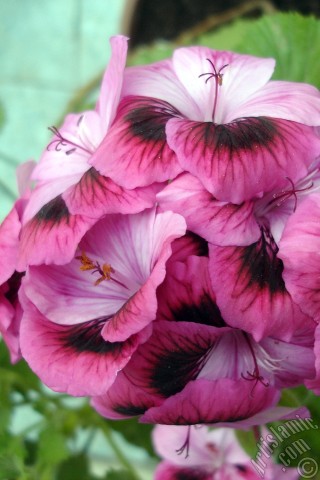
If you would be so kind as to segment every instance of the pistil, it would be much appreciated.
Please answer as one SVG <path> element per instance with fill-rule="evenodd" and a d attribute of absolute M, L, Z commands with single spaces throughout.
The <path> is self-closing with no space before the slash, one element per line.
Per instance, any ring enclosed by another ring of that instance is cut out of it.
<path fill-rule="evenodd" d="M 187 434 L 186 439 L 183 444 L 180 448 L 176 450 L 177 454 L 180 455 L 185 451 L 186 451 L 185 457 L 186 459 L 189 455 L 190 440 L 191 432 L 191 426 L 188 426 L 187 430 Z"/>
<path fill-rule="evenodd" d="M 49 144 L 47 148 L 48 152 L 49 151 L 51 146 L 54 145 L 56 146 L 54 148 L 56 152 L 62 151 L 62 147 L 66 147 L 70 144 L 71 148 L 67 150 L 65 150 L 65 154 L 67 155 L 71 155 L 73 153 L 78 149 L 80 149 L 91 156 L 93 152 L 92 152 L 88 149 L 62 136 L 61 132 L 54 126 L 52 126 L 48 128 L 57 138 L 53 139 Z"/>
<path fill-rule="evenodd" d="M 242 373 L 241 375 L 243 379 L 250 381 L 254 381 L 255 382 L 253 388 L 251 392 L 251 395 L 253 395 L 253 392 L 258 382 L 262 383 L 263 386 L 267 387 L 269 386 L 269 382 L 260 374 L 260 372 L 256 356 L 252 345 L 247 333 L 243 333 L 245 339 L 249 347 L 250 352 L 253 360 L 254 366 L 253 372 L 252 373 L 247 370 L 247 376 L 246 376 Z"/>
<path fill-rule="evenodd" d="M 208 76 L 205 82 L 207 84 L 208 81 L 212 78 L 214 78 L 215 82 L 215 95 L 213 109 L 212 118 L 213 123 L 214 121 L 217 105 L 219 87 L 221 87 L 223 82 L 223 77 L 222 70 L 228 66 L 228 64 L 223 65 L 218 71 L 216 70 L 215 66 L 211 60 L 207 58 L 207 60 L 210 64 L 213 70 L 213 72 L 209 72 L 200 74 L 198 78 L 205 76 Z"/>

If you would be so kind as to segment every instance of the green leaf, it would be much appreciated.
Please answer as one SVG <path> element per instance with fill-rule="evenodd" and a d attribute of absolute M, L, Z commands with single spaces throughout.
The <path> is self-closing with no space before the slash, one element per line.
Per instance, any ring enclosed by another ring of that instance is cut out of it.
<path fill-rule="evenodd" d="M 105 480 L 135 480 L 135 479 L 128 471 L 124 470 L 112 470 L 108 472 L 105 478 Z"/>
<path fill-rule="evenodd" d="M 86 480 L 90 480 L 91 478 L 89 471 L 88 458 L 83 454 L 78 454 L 80 455 L 75 455 L 62 462 L 59 466 L 57 470 L 57 480 L 73 480 L 77 479 Z"/>
<path fill-rule="evenodd" d="M 257 441 L 252 430 L 249 431 L 237 430 L 235 432 L 237 438 L 239 442 L 242 447 L 250 457 L 254 458 L 256 454 L 257 448 Z"/>
<path fill-rule="evenodd" d="M 139 65 L 151 63 L 165 59 L 171 56 L 175 47 L 174 47 L 173 43 L 162 41 L 158 41 L 150 46 L 146 46 L 140 47 L 134 50 L 129 56 L 127 61 L 128 65 Z"/>
<path fill-rule="evenodd" d="M 67 458 L 69 454 L 64 436 L 60 432 L 56 431 L 51 428 L 49 428 L 42 431 L 39 436 L 39 449 L 38 454 L 40 463 L 47 466 L 50 465 L 55 465 L 61 462 Z"/>
<path fill-rule="evenodd" d="M 13 454 L 9 453 L 4 453 L 0 455 L 0 480 L 16 480 L 20 476 L 22 472 L 21 463 L 20 459 Z"/>
<path fill-rule="evenodd" d="M 254 22 L 247 23 L 246 33 L 237 50 L 257 56 L 276 58 L 277 63 L 273 79 L 279 79 L 310 83 L 320 88 L 320 21 L 312 17 L 304 17 L 297 13 L 278 13 L 274 15 L 268 15 Z"/>
<path fill-rule="evenodd" d="M 153 425 L 138 423 L 137 419 L 133 418 L 135 419 L 122 420 L 115 422 L 108 422 L 111 429 L 120 432 L 125 438 L 128 442 L 137 446 L 141 447 L 148 452 L 151 456 L 155 456 L 155 455 L 151 440 L 151 433 L 153 429 Z"/>
<path fill-rule="evenodd" d="M 201 35 L 192 42 L 197 45 L 207 46 L 207 47 L 218 50 L 224 50 L 237 51 L 239 48 L 239 39 L 244 37 L 248 28 L 249 28 L 253 20 L 244 20 L 240 19 L 233 22 L 229 25 L 213 32 L 207 32 Z"/>

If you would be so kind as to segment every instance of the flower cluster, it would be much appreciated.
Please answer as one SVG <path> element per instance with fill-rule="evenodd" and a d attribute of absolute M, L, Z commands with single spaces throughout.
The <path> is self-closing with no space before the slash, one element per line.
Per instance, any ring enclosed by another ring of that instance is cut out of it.
<path fill-rule="evenodd" d="M 280 465 L 273 464 L 271 458 L 263 471 L 244 451 L 239 444 L 233 430 L 225 428 L 211 430 L 205 425 L 188 427 L 184 426 L 173 426 L 157 425 L 153 431 L 153 441 L 156 452 L 164 460 L 157 466 L 153 480 L 177 480 L 181 479 L 192 480 L 258 480 L 262 478 L 269 480 L 297 480 L 299 475 L 296 469 L 290 468 L 283 469 Z M 177 445 L 182 447 L 177 450 Z"/>
<path fill-rule="evenodd" d="M 68 115 L 61 127 L 51 127 L 52 137 L 36 167 L 28 163 L 20 173 L 21 195 L 0 228 L 0 252 L 2 257 L 0 311 L 1 331 L 15 362 L 21 355 L 46 385 L 55 390 L 77 396 L 91 396 L 94 408 L 109 419 L 140 415 L 143 422 L 180 425 L 205 424 L 225 424 L 239 427 L 264 423 L 289 412 L 275 409 L 282 389 L 303 384 L 320 394 L 320 330 L 318 326 L 320 294 L 320 135 L 320 93 L 310 85 L 271 80 L 275 61 L 201 47 L 177 48 L 172 58 L 146 66 L 126 68 L 127 38 L 119 36 L 111 38 L 112 53 L 95 110 Z"/>

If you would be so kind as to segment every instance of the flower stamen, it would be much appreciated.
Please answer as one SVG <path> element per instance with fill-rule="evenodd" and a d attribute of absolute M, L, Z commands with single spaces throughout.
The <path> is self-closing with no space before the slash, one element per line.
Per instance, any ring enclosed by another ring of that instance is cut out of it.
<path fill-rule="evenodd" d="M 273 194 L 273 199 L 268 203 L 270 204 L 274 202 L 274 200 L 279 200 L 276 204 L 277 207 L 279 207 L 288 199 L 293 195 L 294 197 L 294 205 L 293 212 L 297 211 L 296 210 L 298 200 L 297 193 L 306 191 L 312 188 L 314 184 L 311 182 L 310 184 L 303 188 L 297 188 L 296 190 L 294 182 L 288 177 L 285 178 L 288 180 L 291 185 L 291 190 L 286 190 Z"/>
<path fill-rule="evenodd" d="M 102 281 L 107 280 L 112 280 L 111 274 L 115 273 L 115 271 L 110 264 L 105 263 L 101 266 L 99 262 L 95 260 L 95 262 L 88 257 L 85 252 L 81 252 L 83 253 L 79 256 L 74 257 L 79 260 L 80 260 L 81 264 L 80 269 L 82 271 L 92 271 L 91 274 L 99 273 L 100 277 L 96 280 L 94 284 L 95 286 L 99 285 Z"/>
<path fill-rule="evenodd" d="M 48 129 L 58 138 L 55 138 L 51 141 L 47 147 L 48 152 L 49 151 L 51 146 L 55 145 L 54 150 L 58 152 L 63 150 L 64 147 L 73 146 L 67 150 L 65 150 L 65 154 L 67 155 L 71 155 L 73 153 L 78 149 L 80 149 L 86 153 L 92 156 L 92 152 L 86 148 L 64 137 L 61 133 L 55 126 L 48 127 Z"/>

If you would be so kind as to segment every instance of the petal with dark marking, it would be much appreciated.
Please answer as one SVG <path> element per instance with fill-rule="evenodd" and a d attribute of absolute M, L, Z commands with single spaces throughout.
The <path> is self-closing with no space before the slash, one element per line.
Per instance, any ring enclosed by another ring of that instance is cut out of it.
<path fill-rule="evenodd" d="M 82 215 L 71 215 L 62 197 L 58 196 L 42 207 L 37 214 L 22 227 L 18 269 L 25 270 L 27 265 L 38 265 L 44 263 L 64 264 L 71 260 L 81 239 L 88 229 L 94 224 L 96 220 Z"/>
<path fill-rule="evenodd" d="M 227 326 L 216 303 L 215 295 L 212 289 L 209 273 L 208 264 L 208 258 L 191 255 L 184 263 L 180 262 L 169 262 L 165 281 L 158 289 L 157 295 L 159 307 L 158 308 L 157 319 L 162 320 L 178 321 L 197 323 L 217 327 Z"/>
<path fill-rule="evenodd" d="M 151 407 L 159 405 L 161 402 L 157 396 L 150 394 L 143 389 L 132 383 L 124 372 L 119 372 L 115 382 L 105 395 L 92 397 L 91 405 L 97 410 L 99 414 L 107 418 L 114 419 L 123 419 L 141 415 Z"/>
<path fill-rule="evenodd" d="M 287 287 L 295 301 L 298 303 L 302 310 L 312 317 L 315 321 L 320 322 L 320 260 L 319 256 L 320 246 L 320 197 L 317 193 L 303 201 L 289 219 L 284 230 L 283 234 L 279 243 L 279 256 L 282 260 L 284 264 L 284 277 Z"/>
<path fill-rule="evenodd" d="M 226 247 L 210 246 L 210 274 L 213 288 L 216 294 L 217 303 L 226 322 L 233 327 L 242 329 L 252 334 L 256 341 L 267 336 L 275 336 L 283 340 L 289 340 L 293 333 L 301 326 L 310 320 L 293 301 L 286 287 L 282 277 L 283 263 L 277 256 L 277 246 L 264 232 L 259 241 L 246 247 Z"/>
<path fill-rule="evenodd" d="M 197 178 L 189 174 L 181 174 L 162 190 L 157 194 L 157 199 L 162 210 L 170 210 L 183 215 L 187 222 L 188 229 L 200 235 L 209 242 L 222 246 L 225 245 L 247 245 L 258 239 L 260 235 L 260 230 L 258 225 L 254 216 L 254 202 L 250 201 L 237 205 L 227 202 L 217 201 L 214 196 L 208 192 Z"/>
<path fill-rule="evenodd" d="M 102 174 L 109 177 L 118 184 L 129 189 L 152 184 L 156 182 L 162 182 L 172 178 L 182 171 L 174 153 L 167 144 L 165 130 L 165 125 L 169 119 L 180 114 L 171 105 L 164 101 L 142 97 L 126 97 L 120 103 L 116 118 L 108 133 L 89 162 Z"/>
<path fill-rule="evenodd" d="M 204 468 L 198 467 L 185 467 L 173 465 L 168 462 L 161 462 L 161 464 L 156 468 L 155 473 L 154 480 L 212 480 L 213 477 L 211 472 Z"/>
<path fill-rule="evenodd" d="M 93 395 L 100 395 L 106 392 L 113 383 L 118 373 L 127 363 L 130 359 L 132 354 L 140 343 L 145 341 L 151 331 L 147 329 L 131 337 L 126 342 L 106 342 L 101 335 L 101 330 L 109 318 L 99 318 L 86 323 L 75 325 L 59 325 L 47 320 L 31 302 L 22 294 L 24 312 L 21 325 L 21 348 L 23 356 L 30 366 L 46 385 L 56 391 L 66 392 L 74 396 Z"/>
<path fill-rule="evenodd" d="M 132 190 L 124 189 L 118 185 L 109 178 L 102 175 L 92 166 L 82 177 L 78 183 L 70 188 L 63 194 L 63 198 L 67 205 L 70 213 L 86 215 L 90 217 L 98 218 L 105 214 L 116 213 L 128 214 L 132 213 L 136 213 L 151 207 L 155 204 L 155 196 L 161 187 L 158 183 L 145 187 L 137 188 Z"/>
<path fill-rule="evenodd" d="M 250 117 L 236 120 L 228 124 L 215 124 L 211 122 L 196 122 L 175 118 L 168 122 L 166 128 L 168 144 L 176 153 L 181 167 L 199 178 L 207 190 L 219 200 L 239 204 L 256 196 L 280 186 L 284 178 L 288 177 L 294 182 L 305 176 L 307 172 L 307 168 L 320 153 L 320 139 L 316 137 L 313 128 L 285 120 L 265 117 Z"/>
<path fill-rule="evenodd" d="M 265 423 L 263 419 L 263 411 L 275 405 L 279 399 L 279 395 L 278 391 L 270 387 L 266 389 L 262 384 L 258 383 L 252 395 L 252 383 L 242 379 L 236 381 L 228 378 L 223 378 L 215 381 L 211 381 L 204 379 L 199 379 L 194 381 L 190 381 L 186 387 L 180 392 L 166 399 L 161 406 L 149 409 L 140 419 L 141 422 L 174 425 L 213 424 L 228 424 L 237 428 L 237 423 L 248 419 L 257 413 L 262 412 L 261 424 Z"/>

